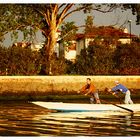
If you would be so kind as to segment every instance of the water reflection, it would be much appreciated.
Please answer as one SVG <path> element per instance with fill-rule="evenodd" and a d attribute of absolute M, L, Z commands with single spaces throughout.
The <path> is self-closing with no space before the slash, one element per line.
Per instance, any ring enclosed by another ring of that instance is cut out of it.
<path fill-rule="evenodd" d="M 140 134 L 140 124 L 139 126 L 140 113 L 136 114 L 135 113 L 133 117 L 128 113 L 106 112 L 98 112 L 68 113 L 59 113 L 53 112 L 53 113 L 48 110 L 32 104 L 27 102 L 11 102 L 7 103 L 3 102 L 4 103 L 0 103 L 0 136 L 139 136 Z"/>

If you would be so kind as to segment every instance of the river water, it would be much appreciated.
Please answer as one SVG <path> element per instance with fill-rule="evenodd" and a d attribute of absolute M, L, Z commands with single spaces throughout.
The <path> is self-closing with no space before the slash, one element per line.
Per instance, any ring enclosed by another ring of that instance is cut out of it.
<path fill-rule="evenodd" d="M 33 104 L 29 102 L 1 102 L 0 105 L 0 136 L 140 136 L 140 112 L 133 115 L 133 117 L 130 113 L 104 112 L 80 112 L 70 113 L 57 112 L 51 111 Z"/>

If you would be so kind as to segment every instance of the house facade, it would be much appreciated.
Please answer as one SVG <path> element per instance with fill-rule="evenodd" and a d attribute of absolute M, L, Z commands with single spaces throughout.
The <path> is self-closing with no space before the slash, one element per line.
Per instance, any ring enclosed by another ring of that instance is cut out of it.
<path fill-rule="evenodd" d="M 66 59 L 71 61 L 75 62 L 77 54 L 78 55 L 80 55 L 81 50 L 88 47 L 90 42 L 95 40 L 95 39 L 98 35 L 94 33 L 91 32 L 91 33 L 86 34 L 82 33 L 76 34 L 76 40 L 72 41 L 75 46 L 72 50 L 71 47 L 67 47 L 61 44 L 60 47 L 61 52 L 60 55 L 63 54 Z M 114 37 L 115 39 L 115 37 L 117 38 L 117 42 L 120 42 L 122 44 L 129 44 L 131 43 L 131 39 L 135 38 L 136 36 L 131 34 L 131 36 L 128 32 L 127 29 L 124 29 L 124 31 L 119 30 L 115 29 L 114 30 L 116 31 L 110 30 L 108 32 L 109 36 L 113 38 Z M 100 31 L 100 35 L 102 39 L 100 39 L 100 42 L 101 44 L 104 39 L 104 31 L 102 34 Z M 114 48 L 117 46 L 111 45 L 109 46 Z M 102 36 L 103 34 L 103 38 Z"/>

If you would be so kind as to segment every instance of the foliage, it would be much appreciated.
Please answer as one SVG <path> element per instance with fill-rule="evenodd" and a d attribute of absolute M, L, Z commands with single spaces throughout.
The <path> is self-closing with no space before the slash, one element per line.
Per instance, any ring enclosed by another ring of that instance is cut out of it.
<path fill-rule="evenodd" d="M 93 16 L 87 16 L 87 19 L 85 21 L 85 31 L 83 32 L 87 33 L 91 33 L 91 29 L 93 28 Z"/>
<path fill-rule="evenodd" d="M 140 4 L 122 4 L 123 9 L 122 7 L 122 9 L 127 10 L 127 9 L 131 9 L 133 15 L 136 15 L 136 24 L 138 24 L 139 26 L 140 22 Z"/>
<path fill-rule="evenodd" d="M 48 67 L 46 67 L 47 62 L 46 59 L 45 60 L 42 52 L 33 51 L 29 48 L 23 48 L 19 46 L 18 47 L 14 46 L 13 46 L 8 48 L 2 47 L 0 47 L 0 60 L 1 58 L 0 65 L 0 75 L 39 75 L 46 75 L 46 69 L 48 69 Z M 51 60 L 53 65 L 52 69 L 53 75 L 56 75 L 65 73 L 65 59 L 62 59 L 55 57 Z M 45 65 L 45 70 L 44 67 L 44 63 Z"/>
<path fill-rule="evenodd" d="M 120 45 L 116 46 L 116 49 L 109 47 L 105 46 L 105 44 L 99 45 L 96 44 L 92 42 L 89 46 L 88 48 L 82 50 L 80 55 L 77 58 L 77 59 L 76 63 L 71 66 L 72 69 L 70 70 L 74 70 L 76 74 L 85 75 L 139 75 L 140 73 L 140 61 L 139 63 L 140 57 L 140 45 L 139 43 L 125 44 L 118 44 Z"/>
<path fill-rule="evenodd" d="M 69 50 L 69 48 L 72 44 L 72 41 L 75 40 L 76 40 L 76 33 L 78 29 L 75 24 L 74 22 L 64 22 L 61 27 L 61 32 L 60 39 L 61 37 L 60 43 L 62 43 L 64 47 L 65 50 Z"/>
<path fill-rule="evenodd" d="M 75 24 L 75 22 L 64 22 L 61 27 L 61 38 L 60 36 L 61 40 L 64 40 L 65 42 L 72 41 L 76 39 L 75 36 L 78 29 Z"/>
<path fill-rule="evenodd" d="M 52 64 L 51 70 L 53 75 L 61 75 L 66 74 L 67 65 L 66 62 L 65 58 L 61 57 L 58 58 L 56 55 L 57 54 L 54 54 L 51 61 L 51 66 Z"/>
<path fill-rule="evenodd" d="M 92 35 L 94 36 L 94 40 L 89 43 L 88 47 L 81 50 L 81 54 L 77 57 L 76 63 L 68 65 L 70 66 L 69 74 L 70 73 L 74 74 L 89 75 L 116 75 L 139 75 L 140 73 L 140 65 L 139 61 L 140 57 L 140 44 L 138 40 L 133 40 L 131 44 L 122 44 L 117 40 L 122 36 L 123 38 L 123 33 L 120 29 L 116 29 L 113 27 L 108 26 L 106 27 L 102 26 L 98 28 L 93 26 L 92 28 L 91 26 L 91 30 L 94 29 L 94 31 L 92 34 L 88 33 L 85 35 Z"/>
<path fill-rule="evenodd" d="M 51 59 L 51 55 L 53 54 L 54 46 L 55 45 L 57 40 L 56 40 L 55 36 L 58 29 L 64 20 L 70 15 L 78 11 L 82 11 L 82 9 L 84 13 L 91 12 L 89 11 L 94 10 L 106 13 L 106 12 L 110 12 L 120 6 L 119 4 L 75 4 L 71 3 L 73 4 L 0 4 L 0 20 L 1 18 L 0 27 L 0 40 L 2 40 L 4 35 L 9 32 L 11 32 L 15 34 L 15 36 L 17 36 L 16 32 L 19 30 L 24 32 L 26 39 L 28 39 L 28 35 L 33 36 L 35 32 L 35 31 L 39 29 L 45 37 L 47 41 L 46 48 L 47 60 Z"/>
<path fill-rule="evenodd" d="M 36 75 L 36 72 L 37 74 L 39 70 L 40 60 L 41 62 L 39 54 L 36 52 L 33 53 L 30 48 L 25 48 L 13 46 L 13 47 L 6 48 L 2 47 L 0 48 L 1 60 L 0 67 L 1 75 Z"/>
<path fill-rule="evenodd" d="M 113 66 L 112 55 L 113 54 L 112 51 L 114 50 L 109 47 L 102 46 L 93 44 L 91 44 L 87 49 L 83 49 L 80 56 L 78 56 L 77 61 L 75 65 L 76 65 L 76 73 L 84 75 L 86 74 L 87 75 L 95 75 L 106 74 L 106 75 L 111 73 L 114 65 Z"/>
<path fill-rule="evenodd" d="M 127 75 L 139 75 L 140 73 L 140 61 L 139 63 L 140 57 L 140 43 L 131 43 L 133 44 L 128 44 L 118 45 L 117 48 L 114 53 L 114 59 L 113 57 L 115 64 L 115 68 L 117 69 L 118 73 L 118 74 Z"/>
<path fill-rule="evenodd" d="M 33 36 L 36 30 L 40 30 L 46 39 L 46 43 L 44 47 L 45 57 L 46 58 L 41 59 L 40 56 L 35 56 L 39 54 L 32 54 L 31 51 L 27 50 L 23 50 L 23 55 L 20 51 L 23 49 L 19 48 L 15 48 L 14 52 L 10 52 L 13 48 L 9 48 L 9 50 L 1 48 L 0 53 L 5 54 L 5 59 L 3 54 L 1 57 L 3 57 L 3 58 L 0 63 L 2 65 L 1 69 L 2 73 L 6 71 L 8 68 L 8 73 L 11 74 L 28 74 L 32 71 L 36 71 L 35 74 L 38 70 L 39 66 L 35 67 L 38 69 L 33 68 L 36 62 L 35 62 L 35 58 L 39 57 L 38 61 L 42 60 L 41 64 L 45 65 L 43 67 L 50 69 L 50 65 L 49 63 L 53 62 L 51 57 L 53 57 L 54 47 L 56 43 L 57 39 L 56 38 L 56 33 L 58 29 L 64 20 L 70 15 L 78 11 L 90 12 L 92 10 L 103 12 L 103 13 L 110 12 L 119 7 L 121 7 L 125 10 L 130 8 L 131 9 L 133 14 L 136 14 L 137 18 L 137 22 L 139 25 L 140 17 L 140 5 L 138 4 L 0 4 L 0 20 L 1 18 L 0 27 L 0 41 L 2 41 L 5 34 L 9 32 L 13 33 L 13 35 L 17 37 L 17 33 L 19 30 L 24 32 L 25 38 L 25 39 L 29 40 L 29 36 Z M 87 67 L 91 64 L 86 64 L 90 60 L 89 58 L 89 54 L 85 54 L 88 60 L 84 60 Z M 93 73 L 93 70 L 88 70 L 88 74 Z M 111 38 L 109 38 L 106 42 L 108 43 Z M 18 61 L 22 59 L 21 58 L 25 60 L 20 62 Z M 34 61 L 30 61 L 30 59 L 33 59 L 34 57 Z M 27 63 L 26 67 L 24 62 L 28 62 Z M 27 57 L 23 56 L 27 53 Z M 11 65 L 10 66 L 9 60 L 11 61 Z M 37 62 L 37 65 L 40 64 L 40 62 Z M 94 49 L 92 49 L 88 51 L 92 51 Z M 21 63 L 21 66 L 18 64 Z M 20 52 L 20 54 L 17 53 Z M 108 73 L 107 70 L 106 73 Z M 47 63 L 48 65 L 45 64 Z M 75 70 L 75 65 L 74 68 Z M 86 70 L 81 70 L 84 71 Z"/>
<path fill-rule="evenodd" d="M 140 62 L 139 64 L 140 56 L 140 44 L 138 43 L 126 44 L 117 44 L 119 45 L 115 49 L 105 45 L 104 43 L 100 44 L 96 44 L 96 42 L 91 42 L 88 48 L 82 50 L 80 55 L 78 56 L 77 57 L 77 61 L 74 63 L 70 61 L 66 60 L 62 57 L 59 58 L 54 54 L 51 60 L 52 67 L 51 72 L 52 70 L 53 75 L 73 74 L 84 75 L 135 75 L 139 75 L 140 73 Z M 6 48 L 4 47 L 0 47 L 0 75 L 38 75 L 38 74 L 42 75 L 46 75 L 46 70 L 50 71 L 49 70 L 46 59 L 44 59 L 43 52 L 43 50 L 39 52 L 31 51 L 31 49 L 30 48 L 26 48 L 18 47 L 13 46 L 13 47 Z"/>

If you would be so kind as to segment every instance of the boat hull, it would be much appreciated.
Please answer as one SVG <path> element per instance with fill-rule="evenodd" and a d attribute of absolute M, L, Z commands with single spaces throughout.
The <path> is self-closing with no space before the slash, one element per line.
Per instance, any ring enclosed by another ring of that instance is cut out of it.
<path fill-rule="evenodd" d="M 42 102 L 36 101 L 38 102 L 32 102 L 33 104 L 46 108 L 51 110 L 55 110 L 67 112 L 91 112 L 96 111 L 94 112 L 101 111 L 126 111 L 128 110 L 123 109 L 112 104 L 86 104 L 70 103 L 54 102 Z M 135 112 L 136 111 L 140 111 L 140 104 L 116 104 L 119 106 L 132 110 Z"/>

